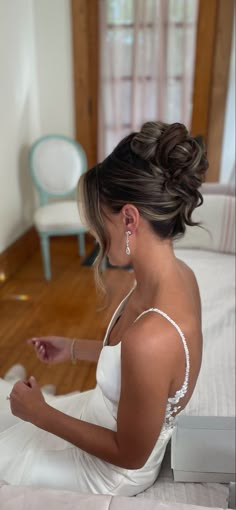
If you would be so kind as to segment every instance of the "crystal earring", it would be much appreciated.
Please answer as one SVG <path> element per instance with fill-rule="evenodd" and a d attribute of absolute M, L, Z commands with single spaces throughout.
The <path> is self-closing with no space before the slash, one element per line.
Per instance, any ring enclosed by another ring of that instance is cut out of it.
<path fill-rule="evenodd" d="M 125 232 L 126 236 L 126 254 L 129 255 L 130 255 L 131 251 L 130 253 L 129 241 L 129 237 L 131 234 L 131 233 L 129 230 Z"/>

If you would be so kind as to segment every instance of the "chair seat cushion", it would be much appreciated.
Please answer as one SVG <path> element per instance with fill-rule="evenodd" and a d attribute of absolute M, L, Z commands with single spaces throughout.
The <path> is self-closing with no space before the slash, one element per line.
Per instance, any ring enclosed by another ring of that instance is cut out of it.
<path fill-rule="evenodd" d="M 87 228 L 81 220 L 78 209 L 77 203 L 74 199 L 74 201 L 63 201 L 51 203 L 44 206 L 38 208 L 34 216 L 34 220 L 36 227 L 39 232 L 45 232 L 49 231 L 70 233 L 69 231 L 84 231 L 88 230 Z"/>

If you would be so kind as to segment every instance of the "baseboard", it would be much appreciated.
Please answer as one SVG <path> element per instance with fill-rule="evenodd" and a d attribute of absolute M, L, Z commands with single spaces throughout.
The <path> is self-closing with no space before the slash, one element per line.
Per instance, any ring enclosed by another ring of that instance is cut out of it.
<path fill-rule="evenodd" d="M 32 226 L 4 251 L 0 255 L 0 286 L 5 283 L 7 279 L 13 275 L 27 260 L 31 256 L 39 249 L 39 238 L 35 228 Z"/>

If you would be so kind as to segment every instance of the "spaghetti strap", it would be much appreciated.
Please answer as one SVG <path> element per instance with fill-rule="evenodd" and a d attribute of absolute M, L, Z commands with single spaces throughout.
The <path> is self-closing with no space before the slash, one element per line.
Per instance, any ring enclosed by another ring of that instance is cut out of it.
<path fill-rule="evenodd" d="M 108 335 L 109 335 L 111 329 L 114 324 L 114 321 L 118 319 L 119 315 L 118 314 L 120 313 L 127 301 L 130 296 L 134 290 L 137 284 L 136 280 L 135 280 L 133 285 L 129 292 L 128 293 L 122 300 L 114 312 L 108 325 L 103 342 L 103 346 L 106 346 L 107 344 Z"/>
<path fill-rule="evenodd" d="M 148 313 L 153 312 L 160 314 L 162 316 L 175 327 L 182 341 L 184 349 L 186 362 L 185 367 L 185 376 L 183 384 L 181 388 L 177 390 L 174 396 L 169 398 L 168 399 L 167 407 L 166 411 L 165 422 L 166 428 L 171 427 L 174 420 L 173 414 L 177 412 L 182 406 L 175 405 L 179 403 L 180 399 L 184 397 L 187 391 L 188 387 L 190 366 L 189 352 L 186 340 L 184 335 L 182 331 L 175 321 L 164 312 L 157 308 L 151 308 L 144 311 L 136 318 L 134 322 L 138 320 L 143 316 Z"/>

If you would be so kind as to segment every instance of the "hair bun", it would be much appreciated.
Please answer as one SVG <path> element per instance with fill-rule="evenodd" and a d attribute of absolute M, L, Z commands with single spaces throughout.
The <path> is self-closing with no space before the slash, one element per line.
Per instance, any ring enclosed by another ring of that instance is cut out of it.
<path fill-rule="evenodd" d="M 184 148 L 184 144 L 186 143 L 188 135 L 188 131 L 184 125 L 177 123 L 175 123 L 168 126 L 157 142 L 155 160 L 156 158 L 156 164 L 159 164 L 162 168 L 170 170 L 175 160 L 178 160 L 178 167 L 180 163 L 182 167 L 185 161 L 186 157 L 188 151 Z"/>
<path fill-rule="evenodd" d="M 161 122 L 146 122 L 141 128 L 140 132 L 134 134 L 131 144 L 131 148 L 135 154 L 139 155 L 143 159 L 148 161 L 156 165 L 156 160 L 157 146 L 161 137 L 165 131 L 168 125 Z"/>
<path fill-rule="evenodd" d="M 144 159 L 147 160 L 153 164 L 168 169 L 171 163 L 170 159 L 172 153 L 176 146 L 182 144 L 187 140 L 188 132 L 185 126 L 179 123 L 167 124 L 160 122 L 146 122 L 142 127 L 140 132 L 135 134 L 131 143 L 131 147 L 133 151 Z M 173 154 L 172 159 L 173 161 Z"/>
<path fill-rule="evenodd" d="M 167 124 L 160 122 L 146 122 L 142 127 L 140 132 L 135 134 L 131 143 L 131 149 L 142 158 L 150 163 L 161 171 L 163 176 L 163 181 L 169 190 L 180 184 L 189 182 L 190 186 L 199 187 L 204 179 L 205 173 L 208 167 L 204 148 L 197 138 L 191 137 L 186 127 L 180 123 Z"/>

